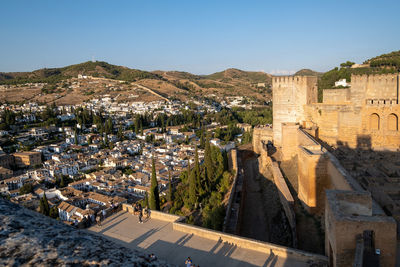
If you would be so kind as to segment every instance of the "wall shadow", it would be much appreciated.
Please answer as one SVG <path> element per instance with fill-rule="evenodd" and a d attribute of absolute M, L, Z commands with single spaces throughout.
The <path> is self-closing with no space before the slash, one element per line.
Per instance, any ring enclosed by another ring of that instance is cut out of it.
<path fill-rule="evenodd" d="M 293 257 L 288 259 L 274 254 L 271 250 L 264 253 L 239 247 L 235 244 L 220 240 L 216 241 L 202 238 L 198 236 L 177 231 L 163 229 L 165 226 L 150 229 L 143 233 L 132 239 L 130 232 L 139 227 L 146 226 L 146 224 L 138 224 L 129 230 L 121 228 L 120 222 L 127 219 L 134 220 L 128 216 L 115 220 L 102 231 L 98 233 L 107 239 L 125 247 L 139 251 L 148 255 L 154 253 L 158 259 L 164 260 L 171 264 L 175 264 L 179 266 L 184 266 L 184 262 L 187 257 L 191 257 L 194 264 L 202 266 L 247 266 L 251 267 L 256 266 L 308 266 L 307 260 L 299 260 Z M 107 235 L 106 231 L 110 231 L 115 234 L 111 236 Z M 128 239 L 132 241 L 123 241 Z M 145 259 L 149 258 L 145 255 Z"/>
<path fill-rule="evenodd" d="M 400 151 L 378 150 L 374 150 L 371 145 L 371 136 L 367 135 L 357 135 L 357 148 L 350 148 L 346 143 L 338 141 L 337 146 L 331 153 L 339 160 L 342 165 L 364 190 L 371 192 L 372 197 L 380 206 L 384 211 L 387 216 L 393 216 L 397 223 L 397 238 L 400 239 L 400 163 Z"/>
<path fill-rule="evenodd" d="M 248 149 L 238 150 L 238 159 L 239 157 L 244 171 L 243 184 L 243 191 L 240 211 L 240 227 L 237 235 L 272 243 L 289 247 L 293 245 L 291 229 L 280 201 L 279 193 L 278 189 L 273 181 L 272 174 L 266 169 L 260 169 L 258 158 L 256 153 Z"/>
<path fill-rule="evenodd" d="M 334 173 L 328 172 L 327 177 L 321 177 L 320 187 L 316 189 L 324 199 L 319 199 L 319 206 L 325 205 L 325 190 L 332 189 L 344 190 L 365 191 L 370 192 L 372 197 L 376 204 L 372 204 L 372 214 L 384 214 L 395 219 L 397 226 L 397 240 L 400 240 L 400 143 L 397 151 L 381 149 L 373 149 L 373 142 L 372 138 L 380 138 L 366 134 L 362 134 L 356 136 L 356 143 L 355 147 L 351 146 L 346 142 L 338 140 L 333 148 L 326 143 L 320 142 L 338 161 L 340 165 L 345 171 L 345 173 Z M 326 168 L 327 164 L 326 159 L 321 159 L 318 163 L 316 169 L 322 168 Z M 354 239 L 358 233 L 354 232 L 348 234 L 354 234 Z"/>

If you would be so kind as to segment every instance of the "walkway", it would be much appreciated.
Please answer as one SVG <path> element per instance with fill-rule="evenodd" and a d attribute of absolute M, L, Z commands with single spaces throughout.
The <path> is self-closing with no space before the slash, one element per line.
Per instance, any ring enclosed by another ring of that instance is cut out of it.
<path fill-rule="evenodd" d="M 122 211 L 106 219 L 102 226 L 94 226 L 88 229 L 95 233 L 100 234 L 126 247 L 138 250 L 148 254 L 153 253 L 159 258 L 173 264 L 180 266 L 184 266 L 185 259 L 190 256 L 196 265 L 205 266 L 272 266 L 276 267 L 283 266 L 309 266 L 306 262 L 293 258 L 284 259 L 273 254 L 262 253 L 255 251 L 238 247 L 231 244 L 215 241 L 178 231 L 173 230 L 171 222 L 153 219 L 151 219 L 140 225 L 137 218 L 138 217 L 124 211 Z"/>

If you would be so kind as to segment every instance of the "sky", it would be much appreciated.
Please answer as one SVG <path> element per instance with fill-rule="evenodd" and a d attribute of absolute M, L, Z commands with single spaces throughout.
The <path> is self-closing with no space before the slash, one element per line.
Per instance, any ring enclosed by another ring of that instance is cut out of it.
<path fill-rule="evenodd" d="M 60 67 L 92 60 L 96 60 L 143 70 L 177 70 L 200 74 L 208 74 L 230 68 L 254 71 L 263 71 L 273 74 L 290 74 L 304 67 L 319 71 L 326 71 L 348 60 L 360 63 L 369 58 L 400 49 L 400 1 L 316 0 L 271 1 L 233 0 L 189 0 L 177 1 L 169 0 L 113 1 L 93 0 L 78 1 L 70 0 L 25 0 L 1 0 L 0 11 L 0 72 L 29 71 L 41 68 Z"/>

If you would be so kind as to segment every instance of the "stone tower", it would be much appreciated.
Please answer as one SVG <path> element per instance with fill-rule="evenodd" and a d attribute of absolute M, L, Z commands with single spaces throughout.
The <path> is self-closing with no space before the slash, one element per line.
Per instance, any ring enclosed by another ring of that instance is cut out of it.
<path fill-rule="evenodd" d="M 275 146 L 280 147 L 282 140 L 282 123 L 302 123 L 305 119 L 304 105 L 315 103 L 318 101 L 317 77 L 313 76 L 278 76 L 272 78 L 273 98 L 273 139 Z"/>

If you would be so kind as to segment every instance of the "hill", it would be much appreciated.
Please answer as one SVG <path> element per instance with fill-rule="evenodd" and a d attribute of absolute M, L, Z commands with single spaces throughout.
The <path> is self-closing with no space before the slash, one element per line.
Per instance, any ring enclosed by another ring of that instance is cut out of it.
<path fill-rule="evenodd" d="M 364 64 L 359 67 L 352 62 L 348 61 L 346 63 L 342 63 L 340 67 L 336 67 L 322 74 L 319 79 L 318 84 L 319 101 L 322 101 L 322 89 L 329 89 L 334 87 L 335 82 L 341 79 L 345 79 L 351 83 L 351 74 L 377 74 L 394 73 L 400 71 L 400 51 L 396 51 L 390 53 L 381 55 L 364 61 Z"/>
<path fill-rule="evenodd" d="M 55 83 L 72 77 L 76 77 L 78 74 L 89 75 L 95 77 L 102 77 L 107 78 L 127 81 L 131 82 L 146 78 L 159 79 L 159 76 L 153 73 L 110 64 L 106 62 L 98 61 L 95 62 L 90 61 L 61 68 L 46 68 L 37 70 L 30 72 L 20 72 L 0 73 L 0 84 L 11 84 L 34 83 L 42 82 L 43 83 Z"/>
<path fill-rule="evenodd" d="M 268 73 L 260 72 L 244 71 L 237 69 L 231 68 L 221 72 L 217 72 L 213 74 L 203 76 L 203 78 L 212 80 L 223 81 L 232 81 L 236 79 L 239 80 L 246 81 L 252 83 L 270 83 L 271 81 L 271 75 L 267 74 Z"/>
<path fill-rule="evenodd" d="M 317 76 L 319 77 L 323 75 L 323 73 L 322 72 L 318 72 L 310 69 L 302 69 L 298 71 L 293 75 L 298 76 Z"/>
<path fill-rule="evenodd" d="M 57 68 L 49 68 L 41 69 L 30 72 L 18 72 L 0 73 L 0 85 L 18 85 L 15 87 L 7 89 L 3 96 L 0 96 L 0 101 L 20 102 L 29 100 L 42 102 L 55 101 L 59 104 L 75 104 L 103 94 L 111 94 L 110 90 L 97 90 L 89 85 L 82 87 L 82 81 L 79 88 L 72 89 L 73 83 L 70 78 L 75 78 L 80 74 L 94 77 L 111 79 L 117 81 L 125 81 L 128 85 L 132 82 L 145 86 L 165 97 L 181 99 L 185 101 L 192 97 L 198 98 L 211 97 L 223 98 L 227 96 L 246 96 L 260 105 L 271 98 L 271 75 L 261 72 L 254 72 L 231 69 L 208 75 L 197 75 L 180 71 L 157 71 L 149 72 L 115 65 L 99 61 L 93 62 L 89 61 L 83 63 Z M 137 97 L 144 101 L 155 100 L 154 96 L 147 94 L 145 90 L 137 90 Z M 44 88 L 26 88 L 21 85 L 29 83 L 45 83 Z M 123 95 L 131 91 L 133 85 L 123 88 L 111 89 Z M 262 83 L 263 87 L 257 87 L 258 83 Z M 41 93 L 47 94 L 45 98 Z"/>
<path fill-rule="evenodd" d="M 372 67 L 377 67 L 396 68 L 398 72 L 399 70 L 400 72 L 400 50 L 398 51 L 394 51 L 390 53 L 381 55 L 370 59 L 364 62 L 364 64 L 369 64 L 371 68 Z"/>

